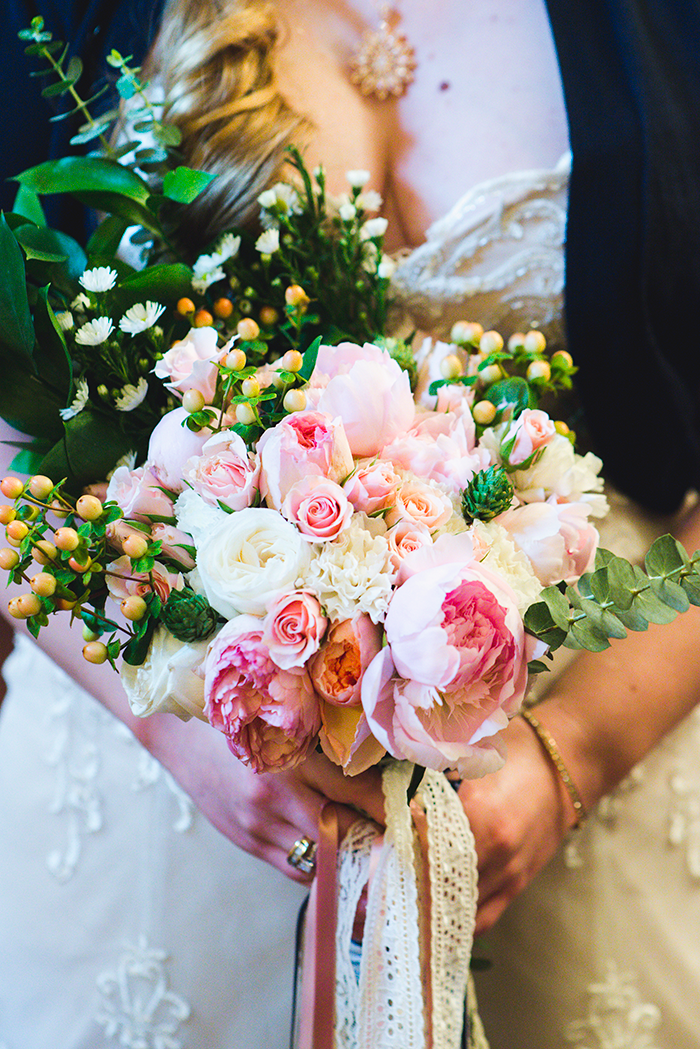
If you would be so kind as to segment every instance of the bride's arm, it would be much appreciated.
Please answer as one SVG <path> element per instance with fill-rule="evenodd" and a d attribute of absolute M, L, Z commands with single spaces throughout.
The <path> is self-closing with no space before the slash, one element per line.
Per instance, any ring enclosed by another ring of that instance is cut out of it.
<path fill-rule="evenodd" d="M 671 624 L 632 634 L 603 653 L 582 653 L 557 682 L 551 693 L 537 708 L 537 717 L 553 737 L 587 810 L 614 787 L 700 700 L 700 608 L 693 607 Z M 509 903 L 552 856 L 577 818 L 568 794 L 532 728 L 519 716 L 507 728 L 508 757 L 503 770 L 489 777 L 461 784 L 460 795 L 475 834 L 479 856 L 480 886 L 478 932 L 491 926 Z M 690 552 L 700 548 L 700 510 L 696 510 L 677 534 Z"/>
<path fill-rule="evenodd" d="M 357 808 L 382 820 L 381 789 L 378 774 L 372 773 L 347 778 L 321 754 L 312 754 L 299 768 L 286 772 L 257 775 L 230 754 L 223 735 L 208 725 L 193 719 L 185 724 L 169 713 L 141 719 L 132 714 L 117 674 L 106 664 L 95 666 L 82 657 L 83 642 L 79 620 L 70 625 L 69 613 L 57 613 L 40 633 L 38 645 L 74 680 L 128 726 L 141 743 L 171 772 L 206 817 L 230 840 L 294 878 L 305 880 L 286 863 L 286 856 L 294 841 L 303 835 L 316 839 L 320 811 L 327 798 L 345 804 L 340 821 L 346 829 L 357 817 Z M 0 477 L 5 476 L 13 454 L 10 445 L 0 443 Z M 4 613 L 11 597 L 29 588 L 10 586 L 0 597 L 0 612 Z M 16 435 L 0 419 L 0 442 L 16 439 Z M 8 620 L 12 628 L 27 629 L 16 620 Z"/>

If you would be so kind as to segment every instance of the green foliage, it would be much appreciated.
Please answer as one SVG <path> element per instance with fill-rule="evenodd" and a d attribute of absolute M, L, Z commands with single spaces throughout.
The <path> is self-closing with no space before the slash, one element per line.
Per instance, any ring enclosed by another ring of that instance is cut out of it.
<path fill-rule="evenodd" d="M 561 646 L 600 652 L 610 646 L 610 639 L 624 639 L 628 630 L 645 631 L 650 623 L 663 624 L 672 622 L 678 613 L 686 611 L 691 604 L 700 606 L 700 551 L 689 557 L 682 546 L 669 535 L 663 535 L 653 543 L 645 558 L 645 571 L 604 549 L 598 550 L 595 571 L 583 575 L 576 586 L 549 587 L 542 591 L 539 601 L 528 609 L 525 616 L 526 631 L 549 644 L 550 652 Z M 542 667 L 530 665 L 531 671 L 538 672 Z"/>

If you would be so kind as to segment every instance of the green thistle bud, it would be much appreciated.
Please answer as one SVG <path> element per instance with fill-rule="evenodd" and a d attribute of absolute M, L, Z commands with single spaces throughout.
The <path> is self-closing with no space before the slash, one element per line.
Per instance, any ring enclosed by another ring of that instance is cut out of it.
<path fill-rule="evenodd" d="M 211 634 L 218 620 L 218 614 L 208 603 L 204 597 L 188 589 L 171 591 L 160 617 L 166 627 L 176 639 L 188 643 L 204 639 Z"/>
<path fill-rule="evenodd" d="M 477 519 L 489 521 L 510 507 L 514 491 L 513 486 L 505 470 L 498 466 L 492 466 L 487 469 L 476 473 L 462 494 L 462 513 L 468 524 Z"/>

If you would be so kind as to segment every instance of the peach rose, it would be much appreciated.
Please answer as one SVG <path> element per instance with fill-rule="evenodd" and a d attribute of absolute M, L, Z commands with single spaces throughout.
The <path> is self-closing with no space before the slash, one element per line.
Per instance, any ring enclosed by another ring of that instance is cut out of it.
<path fill-rule="evenodd" d="M 302 667 L 313 654 L 317 652 L 328 622 L 316 597 L 308 591 L 297 590 L 282 594 L 272 600 L 264 621 L 262 640 L 266 644 L 272 660 L 280 668 Z"/>
<path fill-rule="evenodd" d="M 514 443 L 507 458 L 511 465 L 517 465 L 526 461 L 539 449 L 543 447 L 551 441 L 556 432 L 554 424 L 546 412 L 538 409 L 525 409 L 518 418 L 508 432 L 506 439 L 506 444 L 514 438 Z"/>
<path fill-rule="evenodd" d="M 282 505 L 282 515 L 295 524 L 306 539 L 316 542 L 327 542 L 336 539 L 349 523 L 353 512 L 352 506 L 341 487 L 336 483 L 325 478 L 311 475 L 296 482 L 289 491 Z"/>
<path fill-rule="evenodd" d="M 413 479 L 404 482 L 398 492 L 395 506 L 386 514 L 385 521 L 390 527 L 402 520 L 408 520 L 417 525 L 433 531 L 448 522 L 453 513 L 453 506 L 448 496 L 435 484 Z"/>
<path fill-rule="evenodd" d="M 373 460 L 368 463 L 359 466 L 342 487 L 356 511 L 360 511 L 370 514 L 389 508 L 394 504 L 398 488 L 401 483 L 401 479 L 390 462 Z"/>

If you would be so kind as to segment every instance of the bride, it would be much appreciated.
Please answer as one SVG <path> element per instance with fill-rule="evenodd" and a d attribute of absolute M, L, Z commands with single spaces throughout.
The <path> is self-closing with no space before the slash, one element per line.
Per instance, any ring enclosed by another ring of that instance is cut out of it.
<path fill-rule="evenodd" d="M 561 338 L 564 233 L 570 187 L 567 286 L 570 346 L 576 356 L 589 426 L 619 485 L 654 509 L 673 510 L 700 472 L 682 387 L 693 380 L 678 348 L 687 294 L 696 272 L 681 223 L 666 222 L 669 198 L 641 199 L 638 140 L 629 128 L 629 83 L 618 83 L 621 50 L 642 33 L 637 86 L 662 52 L 649 52 L 652 37 L 671 47 L 680 18 L 658 26 L 549 1 L 528 0 L 400 5 L 401 31 L 415 51 L 415 79 L 398 98 L 363 95 L 347 73 L 364 31 L 378 26 L 381 11 L 368 0 L 286 0 L 276 8 L 255 1 L 171 0 L 151 60 L 171 115 L 183 129 L 188 160 L 221 173 L 191 227 L 206 242 L 218 229 L 255 218 L 257 194 L 278 177 L 285 142 L 303 142 L 309 167 L 323 161 L 330 191 L 341 192 L 348 169 L 370 170 L 400 260 L 393 283 L 407 322 L 444 339 L 455 320 L 466 317 L 508 333 L 533 325 Z M 0 1045 L 5 1049 L 83 1049 L 120 1044 L 131 1049 L 285 1046 L 288 1042 L 294 926 L 310 878 L 288 866 L 287 855 L 298 838 L 314 836 L 325 797 L 382 820 L 376 776 L 346 779 L 317 754 L 296 772 L 257 777 L 233 760 L 219 734 L 163 716 L 138 722 L 129 715 L 115 677 L 80 660 L 77 645 L 52 627 L 42 644 L 63 672 L 23 641 L 7 663 L 9 691 L 0 725 L 0 893 Z M 678 802 L 674 836 L 683 846 L 693 835 L 692 722 L 682 724 L 645 762 L 645 776 L 632 768 L 690 711 L 697 697 L 698 618 L 689 613 L 661 634 L 637 635 L 605 656 L 583 657 L 537 709 L 589 811 L 628 775 L 630 787 L 603 801 L 579 838 L 523 893 L 524 922 L 511 921 L 505 943 L 484 948 L 493 965 L 481 984 L 495 1048 L 605 1045 L 607 1022 L 624 1031 L 618 1049 L 691 1045 L 700 1019 L 691 976 L 700 965 L 691 921 L 693 882 L 647 881 L 651 853 L 663 851 L 661 827 L 646 841 L 651 801 L 635 801 L 637 787 Z M 478 843 L 481 882 L 480 928 L 484 931 L 555 853 L 576 818 L 568 793 L 530 725 L 516 717 L 507 730 L 510 758 L 502 773 L 459 788 Z M 623 934 L 596 927 L 595 952 L 586 950 L 601 881 L 609 885 Z M 627 880 L 599 866 L 596 841 L 614 833 Z M 641 211 L 653 230 L 669 227 L 665 255 L 637 242 Z M 659 437 L 636 448 L 641 412 L 646 437 L 660 412 L 672 460 Z M 649 157 L 658 157 L 662 113 L 646 126 Z M 568 180 L 569 131 L 552 27 L 566 87 L 575 167 Z M 682 533 L 691 547 L 700 546 L 700 522 L 691 514 Z M 676 159 L 676 197 L 684 199 L 687 152 Z M 605 88 L 606 123 L 589 124 L 602 105 L 589 80 Z M 633 512 L 621 538 L 626 545 L 639 527 Z M 117 716 L 116 721 L 90 700 L 84 688 Z M 683 138 L 680 107 L 672 130 Z M 667 324 L 669 344 L 653 342 Z M 610 1000 L 623 1002 L 620 1023 Z"/>

